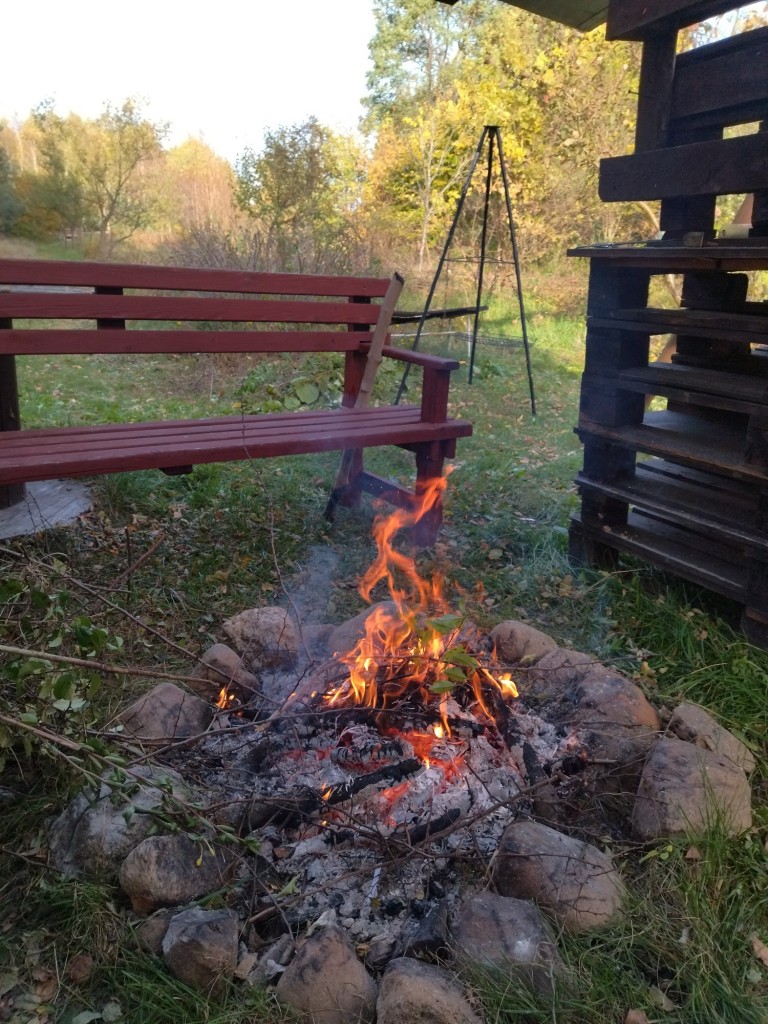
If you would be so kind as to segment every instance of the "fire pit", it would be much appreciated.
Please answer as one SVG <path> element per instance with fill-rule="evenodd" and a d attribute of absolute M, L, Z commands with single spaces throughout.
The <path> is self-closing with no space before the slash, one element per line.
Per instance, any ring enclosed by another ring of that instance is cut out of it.
<path fill-rule="evenodd" d="M 155 767 L 130 768 L 130 808 L 121 803 L 110 775 L 99 794 L 84 793 L 53 823 L 51 860 L 67 873 L 115 871 L 136 912 L 179 906 L 228 885 L 234 911 L 179 912 L 161 947 L 171 971 L 203 988 L 235 969 L 239 935 L 261 959 L 249 976 L 265 984 L 285 970 L 277 995 L 301 1010 L 312 1010 L 315 981 L 307 982 L 307 963 L 337 962 L 311 945 L 330 943 L 361 984 L 352 1009 L 372 1000 L 370 971 L 377 972 L 400 956 L 460 955 L 481 963 L 519 961 L 525 977 L 546 994 L 562 964 L 541 908 L 571 932 L 604 925 L 621 912 L 624 888 L 603 841 L 656 839 L 706 827 L 713 809 L 734 832 L 750 826 L 750 752 L 699 708 L 682 704 L 665 724 L 632 680 L 522 623 L 505 621 L 486 634 L 448 604 L 441 579 L 424 580 L 392 539 L 427 515 L 445 482 L 436 480 L 417 506 L 375 521 L 376 558 L 359 585 L 369 610 L 335 630 L 320 657 L 287 611 L 277 608 L 251 609 L 223 624 L 235 650 L 218 644 L 203 656 L 196 687 L 206 700 L 165 682 L 120 716 L 125 734 L 155 748 Z M 153 836 L 151 822 L 168 811 L 168 793 L 175 808 L 200 807 L 206 825 Z M 183 931 L 205 927 L 228 948 L 202 955 L 202 975 L 190 974 Z M 317 984 L 333 1002 L 335 969 L 326 966 Z M 286 971 L 295 936 L 310 935 Z M 384 582 L 389 599 L 371 605 L 373 593 Z M 319 922 L 327 926 L 322 940 L 311 937 Z"/>

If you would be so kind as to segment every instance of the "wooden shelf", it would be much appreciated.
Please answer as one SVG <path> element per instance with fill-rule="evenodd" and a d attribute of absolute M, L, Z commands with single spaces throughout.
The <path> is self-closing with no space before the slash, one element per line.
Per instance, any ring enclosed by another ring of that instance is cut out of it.
<path fill-rule="evenodd" d="M 657 362 L 646 366 L 619 371 L 620 386 L 627 390 L 670 398 L 680 402 L 752 415 L 768 416 L 768 374 L 756 376 L 739 373 L 730 373 L 678 364 Z M 768 359 L 765 368 L 768 372 Z"/>
<path fill-rule="evenodd" d="M 758 501 L 754 488 L 713 474 L 704 473 L 658 459 L 638 463 L 635 475 L 627 479 L 618 479 L 608 482 L 593 480 L 581 472 L 575 480 L 580 489 L 620 501 L 675 525 L 708 534 L 721 543 L 738 545 L 768 555 L 768 536 L 758 528 Z"/>
<path fill-rule="evenodd" d="M 635 331 L 652 335 L 665 334 L 689 335 L 727 341 L 763 344 L 768 343 L 768 303 L 766 303 L 764 315 L 745 315 L 740 313 L 683 309 L 660 309 L 652 308 L 628 310 L 618 309 L 601 315 L 588 317 L 588 326 Z"/>
<path fill-rule="evenodd" d="M 610 262 L 622 266 L 645 269 L 654 274 L 704 270 L 744 271 L 765 269 L 768 265 L 768 238 L 739 240 L 737 245 L 732 240 L 715 241 L 699 246 L 671 246 L 653 243 L 603 244 L 574 248 L 567 251 L 570 256 Z"/>
<path fill-rule="evenodd" d="M 701 470 L 762 485 L 768 485 L 768 465 L 756 465 L 745 460 L 746 431 L 730 423 L 714 421 L 706 417 L 684 413 L 666 411 L 647 413 L 644 423 L 634 426 L 613 427 L 582 421 L 575 431 L 584 442 L 593 439 L 609 441 L 627 448 L 668 459 Z"/>
<path fill-rule="evenodd" d="M 578 515 L 572 519 L 572 528 L 586 538 L 619 551 L 633 555 L 676 575 L 742 603 L 748 599 L 747 590 L 748 570 L 739 548 L 730 549 L 713 541 L 710 536 L 697 534 L 687 529 L 681 529 L 639 512 L 631 512 L 626 527 L 599 526 L 584 523 Z"/>

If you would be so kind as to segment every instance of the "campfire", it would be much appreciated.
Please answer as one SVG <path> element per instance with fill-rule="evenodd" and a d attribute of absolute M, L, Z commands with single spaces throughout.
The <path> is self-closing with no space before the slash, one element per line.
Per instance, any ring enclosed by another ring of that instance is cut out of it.
<path fill-rule="evenodd" d="M 568 932 L 603 927 L 621 914 L 625 888 L 603 841 L 651 841 L 708 826 L 713 810 L 737 832 L 750 827 L 750 751 L 701 709 L 682 703 L 664 722 L 634 681 L 583 653 L 562 646 L 532 626 L 510 619 L 485 632 L 448 601 L 443 579 L 425 580 L 396 544 L 438 501 L 445 481 L 435 480 L 416 506 L 375 521 L 376 558 L 359 585 L 367 610 L 342 625 L 299 630 L 296 615 L 277 607 L 247 609 L 222 624 L 232 647 L 216 643 L 200 660 L 198 697 L 166 681 L 122 713 L 119 729 L 155 750 L 158 766 L 135 765 L 130 800 L 147 812 L 163 807 L 168 791 L 186 807 L 202 809 L 203 827 L 154 835 L 152 813 L 127 813 L 108 776 L 99 794 L 81 793 L 51 826 L 51 861 L 71 874 L 112 864 L 136 914 L 179 905 L 233 883 L 227 910 L 185 910 L 174 916 L 161 948 L 173 973 L 202 988 L 235 971 L 239 934 L 260 961 L 247 976 L 255 985 L 277 983 L 277 996 L 304 1012 L 323 991 L 336 1007 L 339 974 L 357 973 L 361 987 L 354 999 L 371 1002 L 372 974 L 398 969 L 399 957 L 455 956 L 480 965 L 515 963 L 544 994 L 562 967 L 544 911 Z M 188 948 L 171 928 L 202 927 L 214 917 L 213 935 L 229 934 L 226 970 L 205 946 L 200 979 L 187 974 Z M 346 967 L 325 966 L 332 943 L 346 949 Z M 215 712 L 210 696 L 226 678 Z M 296 936 L 304 937 L 290 964 Z"/>
<path fill-rule="evenodd" d="M 418 506 L 377 518 L 373 529 L 378 554 L 359 584 L 359 593 L 371 606 L 362 635 L 350 650 L 334 652 L 330 659 L 295 676 L 288 696 L 270 708 L 284 687 L 284 670 L 262 681 L 263 692 L 255 697 L 234 686 L 222 688 L 219 698 L 220 727 L 237 718 L 255 718 L 255 738 L 236 747 L 228 736 L 218 741 L 220 760 L 226 764 L 229 783 L 247 771 L 249 791 L 249 824 L 264 850 L 275 854 L 276 873 L 314 890 L 309 908 L 336 907 L 344 918 L 353 918 L 352 933 L 366 939 L 381 931 L 381 918 L 421 898 L 428 889 L 433 860 L 412 859 L 413 850 L 428 844 L 444 858 L 491 857 L 510 817 L 509 802 L 536 782 L 546 783 L 554 767 L 574 759 L 568 736 L 523 707 L 512 675 L 497 662 L 492 645 L 463 614 L 449 607 L 443 578 L 423 579 L 413 559 L 397 550 L 394 540 L 427 516 L 444 489 L 445 479 L 435 479 L 422 494 Z M 356 892 L 345 882 L 335 884 L 339 875 L 375 873 L 383 855 L 401 864 L 388 872 L 389 900 L 376 895 L 383 884 L 380 866 L 375 883 Z M 372 605 L 374 589 L 386 583 L 389 599 Z M 274 912 L 274 902 L 266 891 L 264 913 Z"/>

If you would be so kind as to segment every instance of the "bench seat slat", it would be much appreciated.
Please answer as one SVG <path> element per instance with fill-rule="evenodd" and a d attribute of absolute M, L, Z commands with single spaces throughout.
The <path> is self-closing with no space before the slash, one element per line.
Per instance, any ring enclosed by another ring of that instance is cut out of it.
<path fill-rule="evenodd" d="M 306 416 L 306 426 L 301 423 L 302 413 L 288 425 L 284 415 L 173 422 L 163 424 L 160 432 L 149 431 L 146 424 L 120 424 L 79 428 L 66 435 L 61 430 L 20 432 L 16 443 L 9 436 L 0 453 L 0 483 L 5 484 L 58 477 L 85 476 L 142 469 L 159 469 L 204 462 L 227 461 L 339 450 L 345 448 L 400 445 L 447 440 L 471 434 L 472 426 L 468 421 L 452 420 L 437 424 L 420 422 L 418 409 L 407 407 L 360 410 L 324 410 L 324 415 Z"/>
<path fill-rule="evenodd" d="M 123 433 L 139 436 L 143 434 L 161 436 L 166 430 L 177 436 L 186 429 L 196 429 L 203 425 L 241 431 L 243 422 L 248 422 L 253 430 L 267 429 L 276 424 L 282 429 L 290 429 L 296 424 L 302 430 L 307 432 L 331 418 L 332 422 L 354 422 L 369 416 L 381 425 L 388 420 L 420 422 L 419 407 L 410 405 L 371 407 L 366 409 L 342 408 L 273 413 L 233 415 L 187 420 L 123 422 L 100 424 L 81 424 L 63 427 L 30 429 L 4 432 L 0 460 L 6 450 L 27 445 L 34 447 L 43 439 L 50 438 L 53 444 L 56 438 L 68 439 L 94 437 L 96 430 L 101 439 L 118 438 Z"/>
<path fill-rule="evenodd" d="M 158 290 L 158 289 L 280 295 L 353 296 L 383 298 L 389 285 L 388 278 L 329 276 L 173 267 L 135 264 L 110 264 L 94 262 L 0 259 L 0 284 L 66 287 L 113 287 Z"/>
<path fill-rule="evenodd" d="M 0 331 L 0 354 L 31 355 L 78 354 L 212 353 L 217 352 L 240 353 L 257 352 L 262 353 L 330 351 L 335 352 L 354 351 L 371 340 L 371 331 L 285 331 L 263 330 L 259 331 L 159 330 L 122 330 L 118 329 L 68 330 L 10 329 Z"/>
<path fill-rule="evenodd" d="M 100 294 L 7 292 L 0 294 L 0 317 L 30 319 L 97 319 L 188 321 L 300 323 L 317 324 L 369 324 L 377 319 L 378 309 L 366 303 L 309 301 L 244 298 L 224 298 L 209 296 L 104 295 Z"/>

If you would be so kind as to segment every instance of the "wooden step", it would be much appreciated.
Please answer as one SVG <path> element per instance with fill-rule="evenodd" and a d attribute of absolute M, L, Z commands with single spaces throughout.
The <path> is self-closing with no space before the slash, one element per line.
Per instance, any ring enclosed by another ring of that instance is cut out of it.
<path fill-rule="evenodd" d="M 574 529 L 595 542 L 637 557 L 662 569 L 742 603 L 747 602 L 747 578 L 748 568 L 738 548 L 731 553 L 728 549 L 694 533 L 680 529 L 634 511 L 625 527 L 595 526 L 584 522 L 576 515 L 572 521 Z"/>
<path fill-rule="evenodd" d="M 702 471 L 715 473 L 764 485 L 768 483 L 768 465 L 748 462 L 745 457 L 746 431 L 728 423 L 719 423 L 709 417 L 668 411 L 647 413 L 644 422 L 637 425 L 612 427 L 583 420 L 575 430 L 582 441 L 599 440 L 608 441 L 630 449 L 672 460 Z"/>
<path fill-rule="evenodd" d="M 675 401 L 702 405 L 752 415 L 768 415 L 768 377 L 724 372 L 676 363 L 655 362 L 648 365 L 620 371 L 621 387 L 627 390 L 671 398 Z"/>
<path fill-rule="evenodd" d="M 768 533 L 758 527 L 758 493 L 753 486 L 712 474 L 703 473 L 659 459 L 639 462 L 632 478 L 615 480 L 609 483 L 591 479 L 581 472 L 575 480 L 580 488 L 626 503 L 638 510 L 653 514 L 681 527 L 707 532 L 715 541 L 738 545 L 768 555 Z"/>

